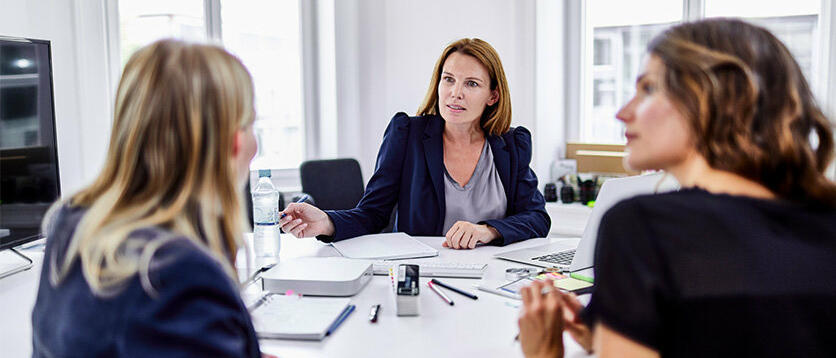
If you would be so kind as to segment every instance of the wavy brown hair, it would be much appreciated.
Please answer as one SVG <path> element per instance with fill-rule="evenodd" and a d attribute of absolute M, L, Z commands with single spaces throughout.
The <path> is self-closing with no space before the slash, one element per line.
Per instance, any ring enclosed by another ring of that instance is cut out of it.
<path fill-rule="evenodd" d="M 662 85 L 679 110 L 690 121 L 698 151 L 712 168 L 732 172 L 764 185 L 781 199 L 827 207 L 836 207 L 836 185 L 827 178 L 824 173 L 833 156 L 834 145 L 832 125 L 819 108 L 797 63 L 784 45 L 766 29 L 735 19 L 712 19 L 678 25 L 657 36 L 648 46 L 649 53 L 658 57 L 666 67 Z"/>
<path fill-rule="evenodd" d="M 489 43 L 477 38 L 464 38 L 452 43 L 445 48 L 435 65 L 430 84 L 424 100 L 417 112 L 418 115 L 436 115 L 440 113 L 438 106 L 439 101 L 438 94 L 438 88 L 444 63 L 449 56 L 454 53 L 460 53 L 473 57 L 487 69 L 490 77 L 490 91 L 497 90 L 499 95 L 499 100 L 492 105 L 486 107 L 480 120 L 481 128 L 490 135 L 502 135 L 510 129 L 511 119 L 511 100 L 506 77 L 498 53 Z"/>

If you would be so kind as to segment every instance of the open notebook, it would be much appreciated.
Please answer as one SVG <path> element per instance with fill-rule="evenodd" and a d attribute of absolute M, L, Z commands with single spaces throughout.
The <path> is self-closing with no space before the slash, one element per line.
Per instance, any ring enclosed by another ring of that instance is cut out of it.
<path fill-rule="evenodd" d="M 322 340 L 326 335 L 331 327 L 349 304 L 350 300 L 346 298 L 329 298 L 289 296 L 271 293 L 266 295 L 255 304 L 250 310 L 255 330 L 260 338 L 292 339 L 305 340 Z"/>

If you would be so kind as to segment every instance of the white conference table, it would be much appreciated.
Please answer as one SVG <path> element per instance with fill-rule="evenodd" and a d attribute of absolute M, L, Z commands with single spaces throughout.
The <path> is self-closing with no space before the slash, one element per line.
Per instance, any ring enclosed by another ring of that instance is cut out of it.
<path fill-rule="evenodd" d="M 474 285 L 480 280 L 441 278 L 443 282 L 476 294 L 480 299 L 472 300 L 452 292 L 448 294 L 456 303 L 450 307 L 426 287 L 426 278 L 421 277 L 420 317 L 399 317 L 395 315 L 394 300 L 388 276 L 375 276 L 361 292 L 350 299 L 358 307 L 335 332 L 321 341 L 299 341 L 264 339 L 260 341 L 263 352 L 277 355 L 282 358 L 295 357 L 472 357 L 522 357 L 519 342 L 515 342 L 520 301 L 477 290 Z M 41 246 L 20 251 L 35 261 L 35 268 L 0 279 L 0 354 L 4 357 L 31 357 L 31 312 L 35 302 L 43 255 Z M 473 250 L 452 250 L 441 247 L 442 238 L 419 238 L 425 243 L 439 250 L 439 256 L 419 261 L 444 261 L 466 263 L 488 263 L 485 279 L 503 280 L 505 268 L 525 265 L 493 258 L 493 254 L 501 251 L 571 239 L 547 238 L 533 239 L 503 247 L 483 246 Z M 312 239 L 298 239 L 282 234 L 281 259 L 311 256 L 339 256 L 332 247 Z M 567 334 L 563 335 L 568 357 L 585 357 L 585 352 Z M 374 304 L 382 304 L 377 324 L 368 322 L 369 308 Z M 0 254 L 0 266 L 18 258 L 3 250 Z M 246 290 L 245 299 L 254 296 L 259 288 L 255 284 Z M 238 269 L 242 277 L 246 274 L 245 263 Z"/>
<path fill-rule="evenodd" d="M 376 276 L 350 301 L 358 307 L 335 332 L 321 341 L 261 340 L 261 351 L 283 357 L 518 357 L 522 357 L 520 346 L 514 339 L 518 331 L 517 323 L 520 301 L 477 290 L 475 286 L 479 279 L 438 278 L 444 282 L 477 295 L 478 301 L 448 291 L 448 296 L 456 303 L 452 306 L 446 304 L 425 285 L 428 278 L 421 277 L 420 315 L 416 317 L 399 317 L 395 315 L 394 297 L 388 276 Z M 543 244 L 561 239 L 534 239 L 504 247 L 483 246 L 473 250 L 452 250 L 441 247 L 442 238 L 422 237 L 421 241 L 439 250 L 439 256 L 413 261 L 446 261 L 462 263 L 488 263 L 485 279 L 504 280 L 505 268 L 526 266 L 525 265 L 493 258 L 493 254 L 505 250 Z M 283 237 L 281 259 L 308 256 L 340 256 L 331 246 L 309 239 Z M 587 354 L 565 333 L 564 338 L 567 348 L 566 357 L 583 357 Z M 370 307 L 375 304 L 382 304 L 377 323 L 369 323 L 368 316 Z"/>

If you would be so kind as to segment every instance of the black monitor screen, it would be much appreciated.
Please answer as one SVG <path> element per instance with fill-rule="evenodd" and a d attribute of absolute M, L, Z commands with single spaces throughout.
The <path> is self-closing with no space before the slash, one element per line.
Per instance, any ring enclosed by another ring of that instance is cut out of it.
<path fill-rule="evenodd" d="M 0 36 L 0 250 L 41 238 L 40 224 L 47 209 L 60 195 L 56 143 L 50 48 L 49 41 L 24 39 L 13 39 Z"/>

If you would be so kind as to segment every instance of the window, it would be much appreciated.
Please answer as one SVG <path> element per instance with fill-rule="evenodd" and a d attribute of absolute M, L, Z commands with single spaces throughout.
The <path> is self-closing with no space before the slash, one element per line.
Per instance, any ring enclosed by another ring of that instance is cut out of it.
<path fill-rule="evenodd" d="M 591 50 L 591 64 L 586 66 L 582 81 L 592 84 L 585 93 L 582 119 L 580 130 L 581 140 L 585 142 L 612 143 L 624 143 L 622 126 L 615 118 L 615 114 L 619 107 L 631 97 L 634 91 L 634 84 L 647 44 L 656 34 L 681 21 L 682 15 L 682 1 L 658 0 L 624 1 L 614 0 L 591 0 L 587 2 L 586 15 L 587 51 Z"/>
<path fill-rule="evenodd" d="M 172 38 L 198 42 L 215 41 L 222 43 L 226 49 L 240 58 L 253 76 L 256 101 L 256 121 L 254 125 L 259 147 L 258 153 L 251 164 L 251 169 L 276 169 L 297 168 L 306 157 L 305 153 L 306 123 L 303 108 L 301 9 L 299 0 L 254 0 L 248 1 L 204 0 L 182 0 L 178 1 L 162 0 L 120 0 L 118 4 L 120 37 L 119 52 L 122 67 L 137 49 L 159 39 Z"/>
<path fill-rule="evenodd" d="M 255 130 L 259 149 L 251 165 L 251 169 L 297 168 L 305 157 L 305 122 L 303 117 L 300 15 L 299 0 L 254 0 L 244 1 L 222 1 L 221 12 L 223 43 L 228 50 L 240 57 L 253 76 L 256 94 L 256 114 Z"/>
<path fill-rule="evenodd" d="M 158 0 L 146 0 L 142 1 L 128 0 L 120 0 L 118 6 L 119 11 L 120 53 L 122 67 L 136 50 L 156 40 L 164 38 L 176 38 L 191 41 L 203 41 L 207 39 L 205 27 L 204 8 L 203 0 L 178 1 Z"/>
<path fill-rule="evenodd" d="M 705 0 L 705 17 L 739 17 L 768 29 L 786 45 L 795 58 L 812 87 L 815 88 L 817 65 L 814 59 L 818 57 L 817 46 L 813 46 L 818 40 L 818 26 L 821 4 L 821 0 L 796 0 L 789 2 L 740 0 L 728 1 Z"/>
<path fill-rule="evenodd" d="M 688 7 L 685 1 L 655 0 L 625 1 L 613 0 L 584 0 L 585 22 L 583 40 L 585 50 L 581 59 L 582 81 L 581 109 L 578 138 L 583 142 L 620 144 L 625 142 L 622 125 L 615 119 L 615 113 L 634 94 L 634 83 L 649 40 L 669 27 L 679 23 L 685 18 L 694 19 L 713 17 L 739 17 L 769 29 L 790 49 L 813 88 L 817 88 L 816 80 L 819 76 L 819 17 L 821 10 L 821 0 L 799 0 L 788 2 L 753 0 L 691 0 Z"/>

